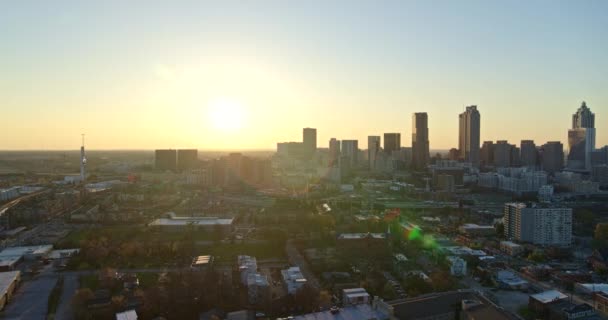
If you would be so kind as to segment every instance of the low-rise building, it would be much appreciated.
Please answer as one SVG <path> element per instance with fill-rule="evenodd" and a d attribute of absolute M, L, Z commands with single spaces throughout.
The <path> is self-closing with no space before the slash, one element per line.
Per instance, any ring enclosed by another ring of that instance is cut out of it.
<path fill-rule="evenodd" d="M 0 252 L 0 260 L 4 259 L 8 259 L 16 257 L 21 257 L 25 260 L 34 260 L 43 259 L 47 258 L 53 249 L 53 245 L 38 245 L 36 246 L 27 246 L 13 247 L 9 247 L 5 249 Z"/>
<path fill-rule="evenodd" d="M 213 269 L 213 264 L 214 260 L 213 256 L 207 255 L 203 255 L 205 256 L 198 256 L 194 258 L 191 264 L 191 269 L 198 271 L 208 271 Z"/>
<path fill-rule="evenodd" d="M 0 310 L 3 310 L 5 306 L 11 298 L 13 294 L 21 279 L 21 275 L 20 271 L 11 271 L 7 272 L 0 272 Z"/>
<path fill-rule="evenodd" d="M 190 228 L 202 231 L 211 232 L 219 232 L 223 235 L 229 234 L 232 229 L 234 218 L 200 217 L 181 217 L 177 216 L 173 213 L 169 213 L 167 218 L 160 218 L 155 220 L 149 224 L 150 227 L 157 228 L 168 231 L 184 231 Z"/>
<path fill-rule="evenodd" d="M 544 317 L 549 316 L 550 310 L 550 305 L 566 300 L 568 296 L 556 290 L 547 291 L 532 295 L 530 295 L 528 307 L 532 310 L 539 316 Z"/>
<path fill-rule="evenodd" d="M 499 288 L 513 290 L 524 290 L 529 287 L 529 283 L 514 273 L 510 271 L 506 270 L 501 270 L 496 273 L 495 280 Z"/>
<path fill-rule="evenodd" d="M 295 295 L 307 282 L 306 278 L 303 275 L 299 267 L 292 267 L 285 270 L 281 270 L 281 272 L 286 290 L 288 294 Z"/>
<path fill-rule="evenodd" d="M 465 260 L 459 257 L 453 256 L 448 256 L 447 259 L 449 261 L 450 265 L 450 274 L 457 277 L 466 276 L 467 272 L 467 264 Z"/>
<path fill-rule="evenodd" d="M 471 236 L 494 236 L 495 234 L 495 230 L 494 226 L 488 225 L 480 225 L 469 223 L 468 223 L 459 227 L 459 231 L 464 234 Z"/>
<path fill-rule="evenodd" d="M 387 244 L 387 239 L 386 234 L 382 233 L 343 233 L 338 236 L 337 241 L 337 248 L 342 249 L 370 250 L 385 248 Z"/>
<path fill-rule="evenodd" d="M 371 300 L 370 301 L 370 296 L 365 289 L 361 288 L 354 288 L 352 289 L 346 289 L 342 290 L 342 302 L 344 306 L 356 305 L 363 304 L 369 304 Z"/>
<path fill-rule="evenodd" d="M 508 255 L 512 256 L 516 256 L 524 252 L 525 248 L 521 245 L 518 244 L 511 241 L 501 241 L 500 244 L 500 250 Z"/>
<path fill-rule="evenodd" d="M 137 320 L 138 318 L 138 316 L 135 310 L 130 310 L 122 312 L 116 314 L 116 320 Z"/>
<path fill-rule="evenodd" d="M 249 303 L 256 305 L 264 305 L 270 301 L 270 285 L 266 276 L 256 272 L 248 274 L 247 283 L 247 287 Z"/>

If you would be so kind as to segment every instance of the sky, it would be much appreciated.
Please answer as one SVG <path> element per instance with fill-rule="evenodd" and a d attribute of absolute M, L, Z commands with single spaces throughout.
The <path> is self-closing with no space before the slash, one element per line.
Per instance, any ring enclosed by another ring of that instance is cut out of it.
<path fill-rule="evenodd" d="M 367 136 L 400 131 L 403 147 L 411 144 L 411 115 L 415 112 L 428 112 L 431 149 L 447 149 L 457 146 L 458 116 L 467 105 L 477 104 L 481 115 L 481 140 L 506 140 L 518 144 L 521 139 L 534 139 L 538 145 L 557 140 L 566 143 L 571 117 L 584 99 L 596 115 L 597 147 L 608 144 L 608 58 L 608 1 L 543 1 L 539 0 L 489 1 L 356 1 L 283 1 L 0 1 L 0 146 L 0 150 L 53 149 L 78 149 L 84 132 L 89 149 L 199 148 L 212 150 L 273 149 L 279 141 L 302 141 L 302 127 L 318 128 L 318 146 L 327 147 L 330 138 L 360 140 L 360 147 L 366 148 Z"/>

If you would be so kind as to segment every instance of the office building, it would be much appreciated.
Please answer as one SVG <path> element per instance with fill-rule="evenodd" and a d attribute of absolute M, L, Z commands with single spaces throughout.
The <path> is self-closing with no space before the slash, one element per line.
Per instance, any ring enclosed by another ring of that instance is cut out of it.
<path fill-rule="evenodd" d="M 484 141 L 484 142 L 480 150 L 480 162 L 482 167 L 493 166 L 494 164 L 494 145 L 493 141 Z"/>
<path fill-rule="evenodd" d="M 541 169 L 549 174 L 553 174 L 562 170 L 564 166 L 564 155 L 563 144 L 558 141 L 552 141 L 548 142 L 541 147 Z"/>
<path fill-rule="evenodd" d="M 316 151 L 317 147 L 317 130 L 314 128 L 304 128 L 303 131 L 303 144 L 304 152 L 307 157 L 311 157 Z"/>
<path fill-rule="evenodd" d="M 513 157 L 513 145 L 509 144 L 507 140 L 499 140 L 493 146 L 493 161 L 495 167 L 511 167 L 511 161 Z"/>
<path fill-rule="evenodd" d="M 533 140 L 522 140 L 520 146 L 520 156 L 521 164 L 526 167 L 534 168 L 537 166 L 538 158 L 538 152 L 535 144 Z"/>
<path fill-rule="evenodd" d="M 177 151 L 177 168 L 181 171 L 195 169 L 198 163 L 198 153 L 197 149 L 181 149 Z"/>
<path fill-rule="evenodd" d="M 281 143 L 277 143 L 277 155 L 284 157 L 301 157 L 303 154 L 304 148 L 303 143 L 299 142 L 279 142 Z"/>
<path fill-rule="evenodd" d="M 479 167 L 480 161 L 480 114 L 475 104 L 471 106 L 467 106 L 465 112 L 459 115 L 459 146 L 460 158 L 465 161 L 472 163 L 474 167 Z"/>
<path fill-rule="evenodd" d="M 400 133 L 384 133 L 384 148 L 383 146 L 384 152 L 385 152 L 390 155 L 393 152 L 399 150 L 401 147 L 401 138 Z"/>
<path fill-rule="evenodd" d="M 359 155 L 358 140 L 341 140 L 341 164 L 347 165 L 351 168 L 356 167 L 359 161 L 358 157 Z"/>
<path fill-rule="evenodd" d="M 542 207 L 534 204 L 528 205 L 520 203 L 507 203 L 504 210 L 505 214 L 504 219 L 505 235 L 508 239 L 513 240 L 532 243 L 537 245 L 548 246 L 569 246 L 572 241 L 572 208 Z"/>
<path fill-rule="evenodd" d="M 376 164 L 379 152 L 380 152 L 380 136 L 368 136 L 368 158 L 369 168 L 370 170 L 374 170 L 376 168 Z"/>
<path fill-rule="evenodd" d="M 595 128 L 595 116 L 587 106 L 584 100 L 581 105 L 577 111 L 572 117 L 572 128 Z"/>
<path fill-rule="evenodd" d="M 592 167 L 592 179 L 593 181 L 598 183 L 600 187 L 604 187 L 608 186 L 608 165 L 603 164 L 605 165 L 600 165 Z"/>
<path fill-rule="evenodd" d="M 427 113 L 414 113 L 412 117 L 412 164 L 415 169 L 424 169 L 429 163 L 430 154 L 429 145 L 429 140 L 428 117 Z"/>
<path fill-rule="evenodd" d="M 595 128 L 577 128 L 568 130 L 568 138 L 569 150 L 567 166 L 569 169 L 578 170 L 584 170 L 589 171 L 591 167 L 592 154 L 595 146 Z"/>
<path fill-rule="evenodd" d="M 156 170 L 167 171 L 167 170 L 172 171 L 176 171 L 177 167 L 177 151 L 173 149 L 160 149 L 155 151 L 155 166 Z"/>
<path fill-rule="evenodd" d="M 568 161 L 567 165 L 569 169 L 591 171 L 592 163 L 592 153 L 595 149 L 595 116 L 583 101 L 576 113 L 572 117 L 572 128 L 568 132 L 568 138 L 569 148 Z"/>

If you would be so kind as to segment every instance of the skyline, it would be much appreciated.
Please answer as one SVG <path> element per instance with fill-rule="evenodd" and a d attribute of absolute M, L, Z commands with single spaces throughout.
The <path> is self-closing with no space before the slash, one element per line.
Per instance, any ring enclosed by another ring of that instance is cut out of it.
<path fill-rule="evenodd" d="M 0 5 L 0 46 L 0 104 L 3 110 L 0 124 L 9 134 L 0 135 L 0 150 L 78 150 L 81 133 L 86 133 L 88 150 L 128 149 L 191 148 L 206 150 L 272 150 L 279 141 L 301 141 L 301 127 L 316 127 L 318 146 L 326 149 L 330 138 L 359 140 L 361 149 L 367 148 L 367 136 L 394 132 L 401 133 L 403 147 L 411 141 L 411 115 L 416 112 L 428 112 L 430 148 L 446 150 L 458 146 L 458 116 L 469 105 L 477 105 L 481 114 L 481 141 L 507 140 L 512 143 L 530 139 L 541 145 L 548 141 L 561 141 L 566 147 L 572 115 L 584 100 L 597 116 L 597 147 L 608 145 L 608 128 L 602 119 L 608 112 L 608 60 L 608 43 L 603 40 L 603 30 L 608 30 L 608 3 L 600 1 L 577 3 L 541 1 L 536 2 L 488 3 L 478 1 L 421 3 L 389 0 L 381 6 L 366 2 L 331 2 L 284 3 L 270 1 L 262 4 L 182 2 L 178 5 L 148 4 L 143 12 L 138 4 L 110 1 L 102 4 L 64 1 L 51 4 L 31 2 Z M 236 123 L 225 120 L 236 116 Z"/>

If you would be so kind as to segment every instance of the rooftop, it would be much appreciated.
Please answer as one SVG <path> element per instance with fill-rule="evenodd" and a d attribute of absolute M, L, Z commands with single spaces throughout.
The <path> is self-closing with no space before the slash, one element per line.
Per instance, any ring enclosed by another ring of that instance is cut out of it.
<path fill-rule="evenodd" d="M 551 291 L 547 291 L 540 293 L 532 295 L 530 297 L 544 304 L 554 302 L 562 299 L 566 299 L 567 297 L 566 295 L 556 290 L 549 290 Z"/>
<path fill-rule="evenodd" d="M 232 225 L 233 221 L 233 218 L 202 217 L 177 217 L 173 218 L 160 218 L 153 221 L 149 226 L 174 226 L 197 225 Z"/>
<path fill-rule="evenodd" d="M 138 318 L 137 314 L 135 310 L 129 310 L 124 312 L 118 313 L 116 315 L 116 320 L 137 320 Z"/>
<path fill-rule="evenodd" d="M 388 315 L 373 309 L 369 304 L 361 304 L 359 305 L 350 306 L 338 309 L 338 312 L 326 311 L 311 313 L 294 317 L 294 320 L 367 320 L 371 319 L 382 320 L 389 319 Z"/>
<path fill-rule="evenodd" d="M 35 255 L 49 253 L 53 249 L 53 245 L 39 245 L 37 246 L 32 246 L 10 247 L 5 249 L 0 252 L 0 258 L 13 257 L 18 256 L 22 256 L 28 254 L 33 254 Z"/>
<path fill-rule="evenodd" d="M 206 256 L 199 256 L 194 258 L 192 264 L 192 266 L 204 266 L 210 264 L 213 260 L 212 256 L 208 255 L 204 255 Z"/>
<path fill-rule="evenodd" d="M 12 283 L 20 277 L 20 271 L 10 271 L 8 272 L 0 272 L 0 296 L 4 296 L 7 293 L 8 289 Z"/>
<path fill-rule="evenodd" d="M 363 239 L 367 238 L 380 239 L 386 239 L 386 234 L 382 233 L 343 233 L 338 236 L 338 239 L 344 239 L 348 240 L 353 239 Z"/>

